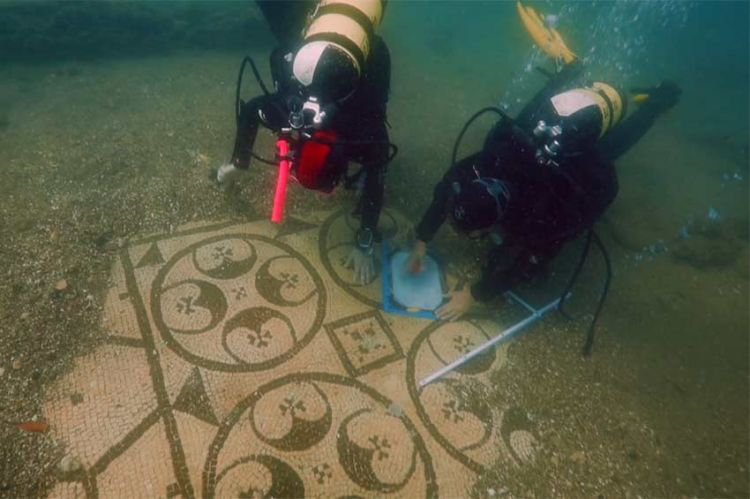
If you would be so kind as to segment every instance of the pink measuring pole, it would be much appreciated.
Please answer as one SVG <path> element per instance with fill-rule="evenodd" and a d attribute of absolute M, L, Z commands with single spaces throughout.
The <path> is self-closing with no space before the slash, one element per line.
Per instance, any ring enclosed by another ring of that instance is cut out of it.
<path fill-rule="evenodd" d="M 288 158 L 290 146 L 289 142 L 285 137 L 280 137 L 277 142 L 278 153 L 280 158 L 279 165 L 279 170 L 275 193 L 271 221 L 278 224 L 282 222 L 286 198 L 287 186 L 290 174 L 291 167 L 291 163 Z"/>

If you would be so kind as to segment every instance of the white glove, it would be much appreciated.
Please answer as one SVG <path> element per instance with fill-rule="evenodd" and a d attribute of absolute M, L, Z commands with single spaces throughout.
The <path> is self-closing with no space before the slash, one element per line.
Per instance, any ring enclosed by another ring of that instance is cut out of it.
<path fill-rule="evenodd" d="M 230 188 L 242 174 L 243 170 L 236 168 L 232 163 L 226 163 L 219 167 L 216 174 L 216 181 L 222 190 L 226 190 Z"/>
<path fill-rule="evenodd" d="M 375 269 L 374 258 L 372 254 L 369 254 L 357 247 L 353 248 L 348 257 L 345 264 L 346 268 L 354 269 L 354 281 L 362 285 L 366 285 L 374 280 L 375 274 Z"/>

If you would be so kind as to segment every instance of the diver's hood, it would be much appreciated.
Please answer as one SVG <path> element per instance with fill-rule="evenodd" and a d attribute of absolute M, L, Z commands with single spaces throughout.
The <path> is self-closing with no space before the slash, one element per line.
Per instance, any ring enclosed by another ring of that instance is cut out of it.
<path fill-rule="evenodd" d="M 452 224 L 460 231 L 466 233 L 477 230 L 487 229 L 500 222 L 510 201 L 511 196 L 509 185 L 504 181 L 492 178 L 481 177 L 464 184 L 456 182 L 452 184 L 453 198 L 450 208 L 450 216 Z"/>

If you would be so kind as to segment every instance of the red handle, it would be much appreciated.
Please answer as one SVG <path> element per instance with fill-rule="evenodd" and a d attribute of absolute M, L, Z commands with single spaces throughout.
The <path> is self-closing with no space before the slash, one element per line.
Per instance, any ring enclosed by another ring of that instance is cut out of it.
<path fill-rule="evenodd" d="M 286 138 L 280 137 L 277 142 L 278 153 L 280 158 L 279 165 L 279 170 L 276 187 L 271 221 L 278 224 L 282 222 L 286 198 L 287 186 L 290 174 L 291 167 L 291 163 L 288 158 L 290 146 L 289 142 Z"/>

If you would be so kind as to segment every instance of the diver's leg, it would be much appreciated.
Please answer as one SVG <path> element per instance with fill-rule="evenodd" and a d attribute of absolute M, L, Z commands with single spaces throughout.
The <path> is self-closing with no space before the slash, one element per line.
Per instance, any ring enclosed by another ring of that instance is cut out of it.
<path fill-rule="evenodd" d="M 611 161 L 618 159 L 642 138 L 653 125 L 658 117 L 678 103 L 682 91 L 676 83 L 666 81 L 656 87 L 643 91 L 648 94 L 647 100 L 634 112 L 601 139 L 597 144 L 597 148 L 604 159 Z"/>
<path fill-rule="evenodd" d="M 279 42 L 286 45 L 292 43 L 300 37 L 301 31 L 305 25 L 306 18 L 315 7 L 317 2 L 310 0 L 256 0 L 256 3 L 262 12 L 268 24 L 271 31 Z"/>
<path fill-rule="evenodd" d="M 501 246 L 494 249 L 490 255 L 486 266 L 479 281 L 472 286 L 471 291 L 474 298 L 479 301 L 487 301 L 515 288 L 521 284 L 543 275 L 552 259 L 557 255 L 562 247 L 563 242 L 555 242 L 544 246 L 534 247 L 507 247 Z M 508 264 L 509 259 L 513 263 Z"/>

